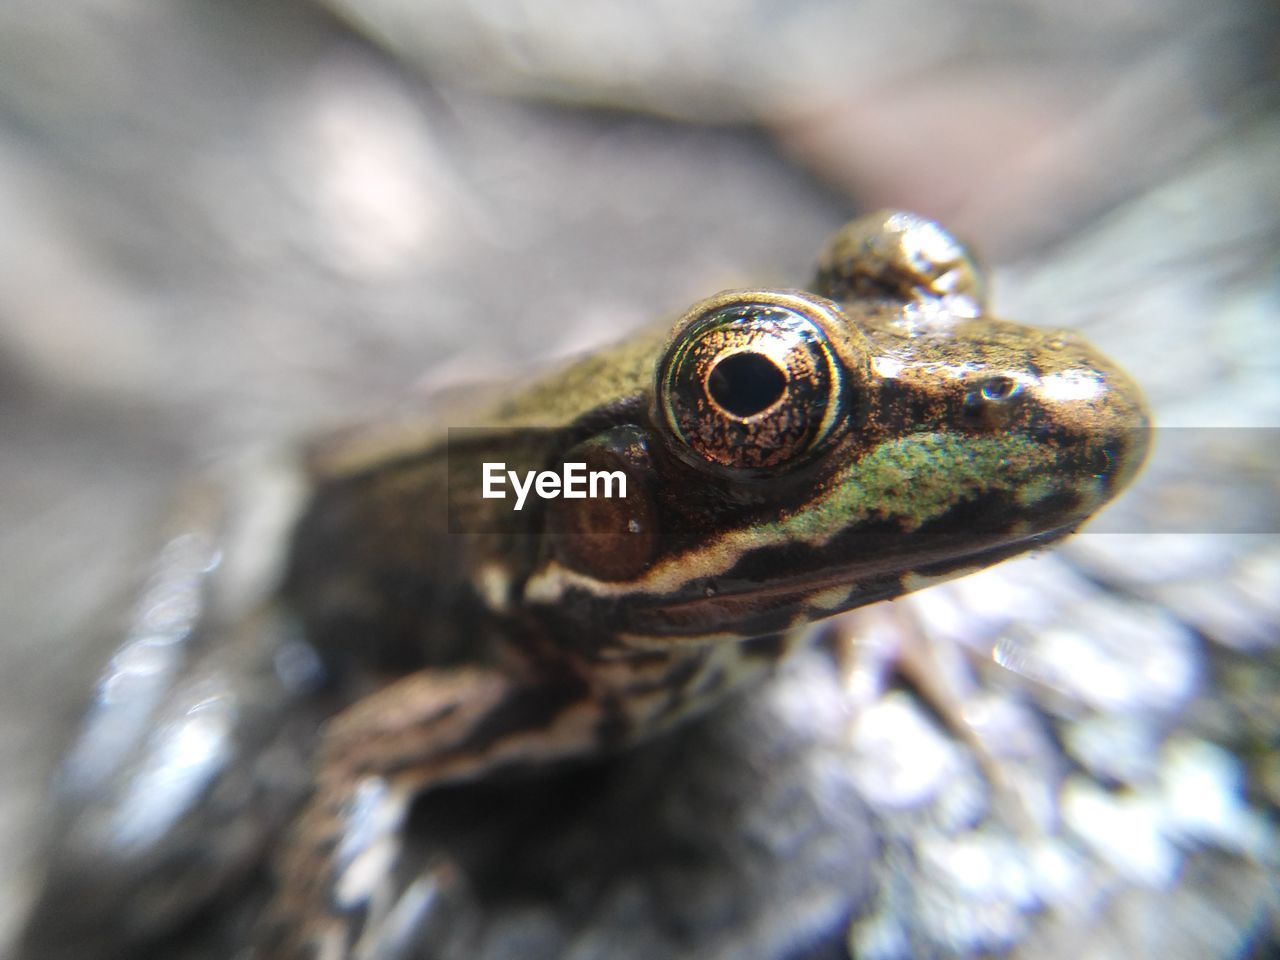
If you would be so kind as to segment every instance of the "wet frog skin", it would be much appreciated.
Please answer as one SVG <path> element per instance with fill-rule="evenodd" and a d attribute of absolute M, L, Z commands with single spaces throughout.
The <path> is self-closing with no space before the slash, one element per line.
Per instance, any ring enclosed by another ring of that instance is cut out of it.
<path fill-rule="evenodd" d="M 64 776 L 61 842 L 27 941 L 30 956 L 51 956 L 48 916 L 78 914 L 82 928 L 111 917 L 127 942 L 151 939 L 246 872 L 269 844 L 273 893 L 255 937 L 254 957 L 284 960 L 389 956 L 387 875 L 410 801 L 433 787 L 626 746 L 662 731 L 768 668 L 807 639 L 812 622 L 1046 545 L 1072 532 L 1130 481 L 1144 460 L 1146 416 L 1134 385 L 1072 333 L 1021 326 L 988 316 L 982 278 L 967 251 L 933 222 L 887 211 L 848 224 L 826 248 L 810 290 L 730 290 L 693 305 L 677 323 L 585 360 L 450 434 L 414 422 L 332 438 L 311 447 L 294 479 L 292 521 L 249 539 L 269 559 L 236 565 L 234 552 L 178 540 L 194 553 L 173 563 L 161 597 L 183 612 L 173 634 L 195 638 L 180 659 L 143 684 L 129 669 L 131 642 L 117 655 Z M 523 510 L 480 496 L 483 462 L 523 471 L 576 462 L 627 476 L 626 499 L 532 500 Z M 118 894 L 81 893 L 90 907 L 69 908 L 87 871 Z M 225 581 L 275 580 L 275 587 L 237 590 L 206 583 L 215 567 Z M 133 680 L 146 696 L 106 695 Z M 191 717 L 220 720 L 193 738 Z"/>

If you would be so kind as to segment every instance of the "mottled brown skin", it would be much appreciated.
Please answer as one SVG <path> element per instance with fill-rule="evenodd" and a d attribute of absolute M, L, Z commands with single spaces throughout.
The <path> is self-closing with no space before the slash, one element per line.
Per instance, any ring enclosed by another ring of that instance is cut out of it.
<path fill-rule="evenodd" d="M 260 957 L 363 957 L 377 937 L 377 845 L 390 846 L 408 798 L 437 785 L 631 742 L 669 726 L 795 648 L 811 621 L 908 590 L 913 583 L 995 562 L 1070 533 L 1130 480 L 1144 459 L 1146 418 L 1137 389 L 1120 371 L 1071 334 L 1025 327 L 987 317 L 982 283 L 969 254 L 932 223 L 887 212 L 856 221 L 832 240 L 811 291 L 735 291 L 698 303 L 665 336 L 651 335 L 594 356 L 504 405 L 470 432 L 431 439 L 422 431 L 328 447 L 313 456 L 314 493 L 295 535 L 281 602 L 299 618 L 351 705 L 328 725 L 316 762 L 316 789 L 277 863 L 278 890 Z M 575 459 L 627 473 L 629 499 L 532 503 L 521 513 L 479 496 L 480 463 L 501 460 L 514 470 L 551 468 Z M 376 837 L 354 843 L 361 790 L 381 796 L 388 824 Z M 797 318 L 798 341 L 777 342 L 770 310 Z M 730 327 L 706 333 L 727 309 Z"/>

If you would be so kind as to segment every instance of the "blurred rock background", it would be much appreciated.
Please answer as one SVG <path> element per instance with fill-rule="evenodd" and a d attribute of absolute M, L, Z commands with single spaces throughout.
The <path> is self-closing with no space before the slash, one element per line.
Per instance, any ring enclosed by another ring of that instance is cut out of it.
<path fill-rule="evenodd" d="M 11 1 L 0 12 L 0 754 L 0 944 L 26 909 L 43 781 L 112 642 L 99 613 L 127 593 L 169 503 L 187 479 L 225 458 L 377 412 L 420 383 L 499 378 L 534 361 L 588 349 L 725 286 L 801 283 L 828 233 L 857 211 L 892 204 L 939 217 L 992 263 L 998 310 L 1020 321 L 1077 326 L 1141 382 L 1163 427 L 1203 428 L 1164 440 L 1146 476 L 1108 518 L 1115 537 L 1083 536 L 1066 550 L 930 593 L 918 605 L 925 625 L 1009 666 L 979 672 L 987 687 L 1066 722 L 1066 758 L 1109 790 L 1061 783 L 1064 817 L 1121 825 L 1099 839 L 1077 823 L 1076 845 L 1112 867 L 1083 932 L 1040 903 L 1012 911 L 1026 922 L 1004 937 L 937 933 L 947 922 L 885 894 L 902 865 L 858 873 L 827 917 L 864 916 L 855 944 L 865 956 L 896 956 L 894 935 L 946 957 L 1017 948 L 1029 956 L 1225 956 L 1266 948 L 1275 866 L 1246 839 L 1278 801 L 1280 562 L 1275 429 L 1280 426 L 1280 19 L 1272 2 L 1163 0 L 1075 3 L 708 0 L 702 4 L 503 0 L 332 0 L 328 3 L 189 0 L 160 6 L 121 0 Z M 1147 857 L 1114 847 L 1153 809 L 1115 803 L 1171 778 L 1169 764 L 1218 786 L 1208 791 L 1250 824 L 1155 831 Z M 1102 704 L 1068 679 L 1080 650 L 1091 678 L 1101 656 L 1127 694 Z M 871 827 L 887 848 L 941 851 L 873 803 Z M 1052 647 L 1068 619 L 1100 646 Z M 1130 641 L 1169 653 L 1160 663 L 1124 662 Z M 1153 692 L 1172 664 L 1191 678 L 1163 700 Z M 1121 764 L 1118 729 L 1143 742 Z M 1208 849 L 1226 864 L 1219 873 L 1191 853 Z"/>

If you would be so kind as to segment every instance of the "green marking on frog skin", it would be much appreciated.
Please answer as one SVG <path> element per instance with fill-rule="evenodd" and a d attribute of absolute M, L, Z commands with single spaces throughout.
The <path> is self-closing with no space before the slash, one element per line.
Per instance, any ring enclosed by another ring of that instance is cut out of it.
<path fill-rule="evenodd" d="M 1032 482 L 1054 481 L 1055 449 L 1015 435 L 981 438 L 968 435 L 939 432 L 916 434 L 886 442 L 831 477 L 829 492 L 802 510 L 771 523 L 726 532 L 700 549 L 697 561 L 710 574 L 729 569 L 744 555 L 771 544 L 801 542 L 822 546 L 839 533 L 867 519 L 901 518 L 905 534 L 944 514 L 957 504 L 983 493 L 1001 491 L 1016 494 Z M 689 553 L 666 559 L 638 580 L 621 583 L 602 583 L 553 564 L 545 574 L 530 579 L 525 597 L 547 603 L 559 597 L 568 582 L 587 584 L 596 595 L 670 592 L 688 579 Z"/>
<path fill-rule="evenodd" d="M 900 518 L 908 532 L 944 514 L 960 502 L 985 492 L 1004 491 L 1022 492 L 1032 483 L 1053 485 L 1045 473 L 1053 465 L 1054 451 L 1025 438 L 1014 436 L 983 438 L 943 433 L 922 433 L 886 442 L 833 477 L 831 492 L 804 510 L 757 531 L 757 537 L 780 540 L 795 539 L 821 544 L 859 518 L 875 517 L 879 519 Z M 1052 491 L 1046 487 L 1042 496 Z"/>
<path fill-rule="evenodd" d="M 1051 495 L 1058 487 L 1048 475 L 1029 479 L 1016 494 L 1017 503 L 1024 507 L 1030 507 Z"/>

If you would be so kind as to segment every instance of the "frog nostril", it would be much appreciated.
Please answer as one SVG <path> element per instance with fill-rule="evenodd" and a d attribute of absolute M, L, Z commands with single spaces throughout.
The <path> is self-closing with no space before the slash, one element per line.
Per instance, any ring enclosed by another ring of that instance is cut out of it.
<path fill-rule="evenodd" d="M 967 423 L 972 427 L 984 430 L 1006 429 L 1023 407 L 1023 384 L 1015 375 L 997 374 L 988 377 L 970 386 L 964 398 L 963 411 Z"/>
<path fill-rule="evenodd" d="M 1008 376 L 1000 375 L 988 379 L 981 385 L 981 395 L 984 400 L 992 402 L 1001 402 L 1009 400 L 1019 392 L 1020 386 L 1016 380 Z"/>
<path fill-rule="evenodd" d="M 729 355 L 716 363 L 707 377 L 706 388 L 709 396 L 725 413 L 745 420 L 770 408 L 782 398 L 786 390 L 786 375 L 768 356 L 752 352 L 740 352 Z"/>

